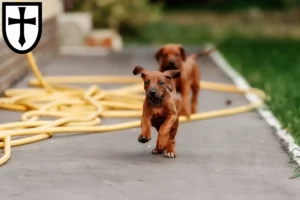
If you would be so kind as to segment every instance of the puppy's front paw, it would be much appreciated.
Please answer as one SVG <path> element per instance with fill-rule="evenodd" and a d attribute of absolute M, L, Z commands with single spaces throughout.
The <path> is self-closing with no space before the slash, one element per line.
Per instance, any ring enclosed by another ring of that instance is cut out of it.
<path fill-rule="evenodd" d="M 197 107 L 192 107 L 191 114 L 196 114 L 197 112 Z"/>
<path fill-rule="evenodd" d="M 150 139 L 151 141 L 151 137 L 147 136 L 143 136 L 142 133 L 140 136 L 139 134 L 138 141 L 142 143 L 147 143 Z"/>
<path fill-rule="evenodd" d="M 175 152 L 168 152 L 168 150 L 165 154 L 165 157 L 168 158 L 176 158 L 176 156 Z"/>
<path fill-rule="evenodd" d="M 184 108 L 182 109 L 181 110 L 180 115 L 182 116 L 186 116 L 188 119 L 190 116 L 190 111 L 189 113 L 188 109 Z"/>
<path fill-rule="evenodd" d="M 152 150 L 152 154 L 161 154 L 165 151 L 164 150 L 160 150 L 156 148 Z"/>

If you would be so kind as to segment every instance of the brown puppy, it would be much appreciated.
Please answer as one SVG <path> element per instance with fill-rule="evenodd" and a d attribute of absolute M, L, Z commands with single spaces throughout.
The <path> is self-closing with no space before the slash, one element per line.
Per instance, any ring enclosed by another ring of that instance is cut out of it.
<path fill-rule="evenodd" d="M 143 106 L 143 113 L 141 123 L 142 132 L 139 136 L 138 141 L 142 143 L 145 143 L 151 140 L 151 126 L 155 127 L 158 132 L 158 137 L 156 147 L 152 152 L 154 154 L 162 154 L 166 148 L 165 157 L 170 158 L 175 158 L 175 135 L 176 135 L 179 122 L 178 123 L 180 104 L 180 98 L 178 98 L 174 84 L 171 80 L 180 77 L 180 70 L 169 70 L 164 72 L 154 71 L 150 72 L 139 66 L 137 66 L 133 71 L 134 75 L 140 74 L 144 81 L 144 89 L 146 93 L 146 97 Z"/>
<path fill-rule="evenodd" d="M 184 48 L 179 44 L 167 44 L 163 46 L 156 52 L 155 57 L 159 65 L 159 71 L 163 72 L 167 70 L 181 69 L 181 77 L 175 80 L 176 90 L 181 93 L 182 97 L 182 109 L 180 113 L 181 114 L 189 117 L 191 113 L 193 114 L 197 112 L 198 94 L 200 89 L 199 87 L 200 75 L 200 71 L 199 66 L 196 60 L 198 58 L 209 54 L 216 49 L 215 48 L 204 52 L 193 54 L 187 57 L 186 56 Z M 190 109 L 189 102 L 190 90 L 192 90 L 191 107 Z"/>

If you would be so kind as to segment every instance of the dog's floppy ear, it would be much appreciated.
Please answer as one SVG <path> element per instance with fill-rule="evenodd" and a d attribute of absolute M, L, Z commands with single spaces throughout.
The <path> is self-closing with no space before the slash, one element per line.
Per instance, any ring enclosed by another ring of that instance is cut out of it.
<path fill-rule="evenodd" d="M 173 90 L 173 86 L 171 80 L 172 79 L 179 78 L 181 75 L 181 71 L 179 70 L 168 70 L 164 72 L 164 74 L 167 79 L 167 88 L 171 91 Z"/>
<path fill-rule="evenodd" d="M 181 71 L 179 70 L 168 70 L 164 72 L 166 78 L 169 79 L 175 79 L 180 77 L 181 75 Z"/>
<path fill-rule="evenodd" d="M 181 46 L 179 46 L 180 53 L 183 61 L 187 60 L 186 59 L 186 56 L 184 48 Z"/>
<path fill-rule="evenodd" d="M 160 48 L 155 54 L 155 58 L 158 62 L 160 58 L 163 51 L 163 48 Z"/>
<path fill-rule="evenodd" d="M 133 71 L 133 73 L 134 75 L 141 74 L 141 77 L 144 78 L 147 72 L 147 70 L 140 66 L 136 66 Z"/>

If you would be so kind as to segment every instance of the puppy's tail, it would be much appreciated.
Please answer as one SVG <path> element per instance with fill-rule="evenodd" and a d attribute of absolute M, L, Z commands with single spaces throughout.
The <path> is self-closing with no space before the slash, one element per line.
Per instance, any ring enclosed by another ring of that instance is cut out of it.
<path fill-rule="evenodd" d="M 217 48 L 218 47 L 213 47 L 212 49 L 205 51 L 192 54 L 191 57 L 193 57 L 195 59 L 206 56 L 210 54 L 216 50 Z"/>

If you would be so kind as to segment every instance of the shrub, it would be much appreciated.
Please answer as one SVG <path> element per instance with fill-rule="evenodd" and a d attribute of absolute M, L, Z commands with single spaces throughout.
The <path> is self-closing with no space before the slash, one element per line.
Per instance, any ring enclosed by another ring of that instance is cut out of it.
<path fill-rule="evenodd" d="M 300 0 L 282 0 L 283 3 L 285 7 L 290 8 L 292 8 L 299 7 L 300 3 Z"/>
<path fill-rule="evenodd" d="M 162 6 L 161 4 L 152 4 L 147 0 L 89 0 L 87 1 L 78 1 L 77 10 L 90 11 L 93 17 L 93 23 L 95 28 L 111 28 L 121 33 L 135 32 L 139 29 L 145 24 L 153 22 L 159 20 L 161 16 Z"/>

